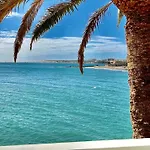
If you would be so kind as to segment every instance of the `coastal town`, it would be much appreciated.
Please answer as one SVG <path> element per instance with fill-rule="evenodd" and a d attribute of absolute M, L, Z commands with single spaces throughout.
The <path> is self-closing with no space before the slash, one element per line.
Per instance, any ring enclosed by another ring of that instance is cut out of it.
<path fill-rule="evenodd" d="M 102 59 L 96 60 L 98 59 L 93 59 L 85 60 L 84 63 L 84 68 L 102 69 L 113 70 L 127 70 L 127 61 L 124 59 L 117 59 L 113 58 L 109 58 L 107 59 Z M 77 62 L 77 60 L 44 60 L 40 62 L 45 63 L 63 63 L 76 64 Z M 72 68 L 77 67 L 77 66 L 72 65 L 68 66 Z"/>

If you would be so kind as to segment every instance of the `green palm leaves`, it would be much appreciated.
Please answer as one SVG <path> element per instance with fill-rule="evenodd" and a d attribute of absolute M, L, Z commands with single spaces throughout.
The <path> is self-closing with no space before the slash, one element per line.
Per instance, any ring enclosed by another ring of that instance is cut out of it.
<path fill-rule="evenodd" d="M 44 0 L 35 0 L 32 4 L 30 8 L 24 16 L 22 20 L 22 22 L 17 34 L 14 44 L 14 60 L 16 63 L 17 55 L 18 54 L 22 44 L 23 40 L 23 39 L 28 31 L 29 31 L 33 21 L 36 15 Z"/>
<path fill-rule="evenodd" d="M 124 15 L 118 8 L 118 19 L 117 26 L 119 27 L 121 21 Z"/>
<path fill-rule="evenodd" d="M 74 11 L 78 4 L 79 5 L 83 0 L 72 0 L 68 2 L 64 2 L 51 7 L 47 9 L 47 13 L 46 14 L 42 19 L 36 26 L 33 32 L 33 35 L 31 40 L 30 49 L 32 49 L 32 45 L 33 41 L 37 40 L 43 34 L 48 30 L 50 29 L 62 19 L 64 15 L 65 15 Z M 14 44 L 14 60 L 16 63 L 17 56 L 20 50 L 21 46 L 23 42 L 23 39 L 28 31 L 29 31 L 33 21 L 38 11 L 43 3 L 44 0 L 34 0 L 34 1 L 30 8 L 24 16 L 22 20 L 22 22 L 17 34 Z"/>
<path fill-rule="evenodd" d="M 37 25 L 33 32 L 33 35 L 31 40 L 30 49 L 32 49 L 32 47 L 33 41 L 34 41 L 41 37 L 40 36 L 48 30 L 50 29 L 62 19 L 63 17 L 64 16 L 69 13 L 73 12 L 77 5 L 78 5 L 83 1 L 81 0 L 72 0 L 68 2 L 64 2 L 51 7 L 47 9 L 47 13 L 46 14 L 42 19 Z"/>
<path fill-rule="evenodd" d="M 24 3 L 28 0 L 1 0 L 0 3 L 0 23 L 12 10 L 12 9 L 24 2 Z"/>
<path fill-rule="evenodd" d="M 99 9 L 93 14 L 89 20 L 89 22 L 87 26 L 86 27 L 83 37 L 82 41 L 80 45 L 80 47 L 78 53 L 78 61 L 80 68 L 81 73 L 83 74 L 83 70 L 84 56 L 84 49 L 85 49 L 89 39 L 90 39 L 91 35 L 97 26 L 98 26 L 99 22 L 99 21 L 105 13 L 109 7 L 112 3 L 113 2 L 109 2 L 108 4 Z"/>
<path fill-rule="evenodd" d="M 74 11 L 80 3 L 84 1 L 85 0 L 68 0 L 70 1 L 60 3 L 60 4 L 55 5 L 48 8 L 46 13 L 36 26 L 34 30 L 33 29 L 32 37 L 30 45 L 30 49 L 32 49 L 32 45 L 34 41 L 38 40 L 45 32 L 49 30 L 60 21 L 63 17 L 64 16 Z M 16 63 L 17 56 L 20 50 L 24 38 L 26 34 L 30 30 L 32 23 L 40 8 L 44 1 L 45 0 L 34 0 L 34 1 L 29 9 L 23 18 L 14 43 L 14 60 Z M 107 4 L 101 8 L 96 11 L 90 18 L 87 26 L 83 35 L 83 39 L 82 39 L 78 53 L 78 61 L 80 68 L 81 73 L 83 73 L 84 53 L 84 51 L 89 40 L 96 27 L 99 25 L 99 22 L 112 3 L 112 1 Z M 14 8 L 22 3 L 25 3 L 30 0 L 0 0 L 0 23 L 4 18 L 4 17 L 8 15 L 12 10 Z M 118 14 L 118 25 L 119 25 L 123 16 L 123 14 L 119 9 Z"/>
<path fill-rule="evenodd" d="M 92 33 L 93 33 L 95 29 L 99 24 L 99 22 L 103 15 L 105 14 L 109 7 L 112 3 L 113 2 L 110 2 L 104 6 L 96 11 L 90 18 L 87 26 L 86 27 L 82 40 L 81 45 L 80 43 L 80 47 L 78 51 L 78 61 L 80 70 L 83 75 L 83 71 L 84 55 L 84 49 L 85 49 L 88 42 L 90 38 Z M 118 27 L 120 23 L 122 18 L 123 18 L 124 14 L 118 9 L 118 20 L 117 25 Z"/>

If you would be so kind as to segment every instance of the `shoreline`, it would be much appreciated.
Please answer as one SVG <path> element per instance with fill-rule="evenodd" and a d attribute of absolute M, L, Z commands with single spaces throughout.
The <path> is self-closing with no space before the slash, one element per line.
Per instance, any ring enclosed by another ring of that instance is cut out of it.
<path fill-rule="evenodd" d="M 87 68 L 91 69 L 89 68 L 94 69 L 102 69 L 107 70 L 120 71 L 127 71 L 127 67 L 125 66 L 94 66 L 92 67 L 85 67 L 83 68 Z"/>
<path fill-rule="evenodd" d="M 127 66 L 106 66 L 108 65 L 102 66 L 97 66 L 91 65 L 93 66 L 83 66 L 83 68 L 92 69 L 99 69 L 103 70 L 101 69 L 105 70 L 120 71 L 127 71 Z M 38 63 L 37 64 L 42 62 L 20 62 L 17 64 L 28 63 L 36 63 L 34 64 Z M 77 68 L 80 66 L 73 66 L 69 65 L 71 66 L 65 66 L 68 68 Z M 7 63 L 14 64 L 16 63 L 9 62 L 5 63 L 7 62 L 0 62 L 1 65 L 1 63 L 4 64 L 6 63 L 7 65 Z M 71 63 L 59 63 L 62 64 L 73 64 Z M 50 63 L 50 64 L 54 64 L 53 63 Z M 45 63 L 44 61 L 45 65 L 47 62 Z M 56 64 L 58 63 L 54 63 L 55 64 Z M 75 64 L 77 64 L 76 62 Z"/>

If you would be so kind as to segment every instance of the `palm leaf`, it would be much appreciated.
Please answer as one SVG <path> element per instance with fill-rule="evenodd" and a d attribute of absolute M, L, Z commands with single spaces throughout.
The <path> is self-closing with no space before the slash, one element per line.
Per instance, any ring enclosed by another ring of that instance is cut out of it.
<path fill-rule="evenodd" d="M 99 22 L 99 21 L 105 13 L 109 7 L 112 3 L 113 2 L 109 2 L 108 4 L 99 9 L 93 14 L 89 20 L 88 25 L 86 27 L 83 37 L 82 41 L 80 45 L 80 47 L 78 53 L 78 61 L 81 73 L 83 74 L 83 70 L 84 56 L 84 49 L 85 49 L 88 42 L 91 36 L 91 35 L 94 31 L 97 26 L 98 26 Z"/>
<path fill-rule="evenodd" d="M 83 1 L 85 0 L 72 0 L 68 2 L 64 2 L 51 7 L 47 9 L 47 13 L 46 14 L 42 19 L 36 26 L 33 32 L 33 35 L 31 40 L 30 49 L 32 49 L 32 45 L 34 41 L 41 37 L 41 35 L 45 33 L 46 31 L 50 29 L 62 19 L 64 15 L 65 16 L 68 12 L 69 13 L 73 12 L 77 5 L 78 5 Z"/>
<path fill-rule="evenodd" d="M 14 60 L 16 63 L 17 55 L 18 54 L 22 44 L 23 40 L 23 39 L 28 31 L 30 30 L 32 23 L 36 15 L 44 0 L 35 0 L 32 4 L 30 8 L 24 16 L 22 20 L 22 22 L 17 34 L 14 44 Z"/>
<path fill-rule="evenodd" d="M 121 21 L 124 15 L 120 10 L 119 8 L 118 10 L 118 19 L 117 26 L 119 27 Z"/>
<path fill-rule="evenodd" d="M 12 10 L 12 9 L 19 5 L 23 2 L 26 2 L 28 0 L 1 0 L 0 5 L 0 23 Z"/>

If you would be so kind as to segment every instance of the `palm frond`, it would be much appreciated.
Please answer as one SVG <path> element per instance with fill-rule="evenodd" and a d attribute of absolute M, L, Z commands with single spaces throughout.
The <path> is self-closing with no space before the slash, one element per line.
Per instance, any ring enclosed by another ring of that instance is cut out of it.
<path fill-rule="evenodd" d="M 84 49 L 85 49 L 88 42 L 91 36 L 91 35 L 94 31 L 97 26 L 98 26 L 99 22 L 99 21 L 105 13 L 109 7 L 112 3 L 113 2 L 109 2 L 109 3 L 96 11 L 90 18 L 87 26 L 86 27 L 80 46 L 78 53 L 78 61 L 80 70 L 83 75 L 83 71 L 84 55 Z"/>
<path fill-rule="evenodd" d="M 23 40 L 23 39 L 28 31 L 30 30 L 32 23 L 36 15 L 44 0 L 35 0 L 32 4 L 30 8 L 24 16 L 22 20 L 22 22 L 17 34 L 14 44 L 14 60 L 16 63 L 17 55 L 18 54 L 22 44 Z"/>
<path fill-rule="evenodd" d="M 58 23 L 63 17 L 64 16 L 69 13 L 73 12 L 76 7 L 83 1 L 85 0 L 72 0 L 68 2 L 63 2 L 59 4 L 53 6 L 47 9 L 47 13 L 46 14 L 42 19 L 36 26 L 33 32 L 33 35 L 31 40 L 30 49 L 32 49 L 32 45 L 34 41 L 35 41 L 39 38 L 40 38 L 42 34 L 44 34 L 47 30 L 51 29 L 54 25 Z"/>
<path fill-rule="evenodd" d="M 0 3 L 0 23 L 12 10 L 12 9 L 24 2 L 28 1 L 26 0 L 1 0 Z"/>
<path fill-rule="evenodd" d="M 119 8 L 118 10 L 118 18 L 117 27 L 119 27 L 121 21 L 124 15 L 120 10 Z"/>

